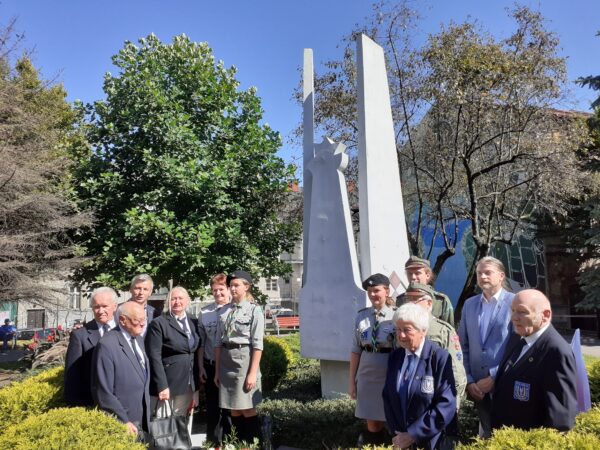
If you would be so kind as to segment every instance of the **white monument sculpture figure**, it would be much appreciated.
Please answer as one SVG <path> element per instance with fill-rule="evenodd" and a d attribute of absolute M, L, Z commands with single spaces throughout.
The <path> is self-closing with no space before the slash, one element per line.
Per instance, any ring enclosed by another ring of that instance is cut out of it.
<path fill-rule="evenodd" d="M 357 39 L 358 90 L 358 128 L 359 132 L 358 151 L 360 235 L 359 241 L 362 280 L 375 273 L 381 273 L 389 276 L 391 284 L 390 293 L 393 298 L 404 292 L 407 282 L 404 267 L 405 262 L 410 257 L 399 172 L 393 120 L 392 116 L 384 52 L 382 48 L 364 34 Z"/>
<path fill-rule="evenodd" d="M 312 177 L 310 229 L 307 245 L 309 250 L 303 265 L 311 268 L 306 274 L 300 294 L 300 322 L 301 352 L 303 356 L 321 360 L 321 383 L 323 395 L 327 397 L 335 396 L 346 392 L 347 384 L 349 352 L 353 334 L 353 324 L 357 310 L 365 305 L 366 293 L 359 287 L 361 283 L 358 268 L 358 262 L 354 240 L 345 179 L 343 173 L 348 163 L 348 155 L 344 154 L 345 146 L 326 138 L 315 147 L 316 155 L 304 168 Z"/>
<path fill-rule="evenodd" d="M 366 293 L 362 290 L 348 201 L 346 182 L 343 174 L 348 162 L 344 146 L 326 138 L 318 145 L 314 146 L 314 99 L 312 50 L 304 50 L 304 187 L 304 275 L 300 298 L 300 310 L 301 352 L 303 356 L 321 360 L 321 384 L 323 397 L 333 397 L 346 392 L 348 381 L 348 364 L 356 312 L 367 304 Z M 358 42 L 359 174 L 360 242 L 362 279 L 378 271 L 389 276 L 395 295 L 401 293 L 406 282 L 403 266 L 409 255 L 391 110 L 383 49 L 363 35 Z"/>

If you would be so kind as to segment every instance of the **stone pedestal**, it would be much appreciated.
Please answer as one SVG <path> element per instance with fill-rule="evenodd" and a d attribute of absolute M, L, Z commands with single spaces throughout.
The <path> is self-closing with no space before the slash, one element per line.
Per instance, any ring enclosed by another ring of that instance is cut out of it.
<path fill-rule="evenodd" d="M 321 388 L 323 398 L 340 398 L 348 393 L 348 384 L 349 362 L 325 360 L 320 360 L 321 374 Z"/>

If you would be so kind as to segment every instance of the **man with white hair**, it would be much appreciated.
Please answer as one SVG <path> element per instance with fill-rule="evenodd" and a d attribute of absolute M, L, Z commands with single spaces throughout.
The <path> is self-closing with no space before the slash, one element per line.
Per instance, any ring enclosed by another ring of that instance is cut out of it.
<path fill-rule="evenodd" d="M 93 401 L 91 390 L 91 364 L 93 351 L 101 337 L 116 326 L 114 316 L 117 306 L 117 293 L 109 287 L 101 287 L 93 291 L 91 298 L 91 307 L 95 318 L 89 321 L 82 327 L 71 332 L 66 356 L 64 381 L 65 385 L 64 390 L 65 400 L 68 406 L 93 406 Z"/>
<path fill-rule="evenodd" d="M 499 367 L 492 399 L 492 428 L 511 426 L 527 430 L 541 427 L 567 431 L 573 428 L 577 411 L 576 375 L 575 360 L 571 347 L 551 324 L 552 313 L 549 299 L 540 291 L 530 289 L 519 292 L 512 301 L 511 318 L 515 333 L 511 336 Z"/>

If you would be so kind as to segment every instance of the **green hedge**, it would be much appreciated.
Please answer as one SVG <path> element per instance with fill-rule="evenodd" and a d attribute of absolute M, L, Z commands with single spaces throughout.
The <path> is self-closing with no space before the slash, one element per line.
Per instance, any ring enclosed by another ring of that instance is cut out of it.
<path fill-rule="evenodd" d="M 503 428 L 495 431 L 489 440 L 485 440 L 478 438 L 471 444 L 460 444 L 455 448 L 458 450 L 596 450 L 600 449 L 600 437 L 593 434 L 580 433 L 573 431 L 566 433 L 561 433 L 552 429 L 535 429 L 527 431 L 510 428 Z"/>
<path fill-rule="evenodd" d="M 294 357 L 287 343 L 281 339 L 271 336 L 264 337 L 264 346 L 260 363 L 260 367 L 262 378 L 262 390 L 267 393 L 273 390 L 286 375 L 289 367 L 294 363 Z"/>
<path fill-rule="evenodd" d="M 592 408 L 592 409 L 585 413 L 578 414 L 576 418 L 576 424 L 574 428 L 574 431 L 582 433 L 591 433 L 600 436 L 600 406 L 596 406 Z"/>
<path fill-rule="evenodd" d="M 64 367 L 56 367 L 19 382 L 16 382 L 4 388 L 0 389 L 0 435 L 10 425 L 17 424 L 31 416 L 37 416 L 53 408 L 64 406 L 63 391 L 63 382 Z"/>
<path fill-rule="evenodd" d="M 587 370 L 590 388 L 591 399 L 592 403 L 600 403 L 600 360 L 596 360 L 586 365 Z"/>
<path fill-rule="evenodd" d="M 272 417 L 272 441 L 275 449 L 280 445 L 289 445 L 294 447 L 306 449 L 339 448 L 350 448 L 355 446 L 358 437 L 364 426 L 363 421 L 354 417 L 355 402 L 348 397 L 332 400 L 322 399 L 306 402 L 291 400 L 266 400 L 259 407 L 259 413 Z"/>
<path fill-rule="evenodd" d="M 33 449 L 56 450 L 104 449 L 119 450 L 143 450 L 147 446 L 135 442 L 135 437 L 129 434 L 125 425 L 104 413 L 97 410 L 89 410 L 82 408 L 56 408 L 40 415 L 31 416 L 26 419 L 3 430 L 0 436 L 0 448 L 15 450 L 28 450 Z"/>

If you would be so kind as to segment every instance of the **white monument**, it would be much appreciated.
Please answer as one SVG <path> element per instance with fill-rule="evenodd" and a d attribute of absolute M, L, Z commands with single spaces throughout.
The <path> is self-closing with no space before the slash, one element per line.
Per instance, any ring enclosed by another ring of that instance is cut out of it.
<path fill-rule="evenodd" d="M 391 294 L 393 298 L 404 292 L 407 284 L 404 265 L 410 255 L 409 250 L 398 164 L 394 125 L 392 116 L 384 52 L 382 48 L 364 34 L 357 39 L 358 121 L 359 138 L 358 145 L 359 178 L 360 254 L 362 280 L 375 273 L 381 273 L 388 276 L 391 282 Z"/>
<path fill-rule="evenodd" d="M 301 352 L 303 356 L 321 360 L 321 384 L 323 397 L 334 397 L 347 392 L 348 382 L 348 364 L 356 312 L 367 305 L 366 292 L 360 288 L 361 280 L 376 272 L 380 272 L 390 276 L 395 293 L 403 292 L 404 273 L 403 265 L 409 255 L 385 63 L 382 48 L 365 36 L 360 36 L 358 45 L 359 170 L 359 186 L 361 270 L 359 274 L 356 248 L 353 234 L 345 179 L 343 174 L 348 162 L 344 146 L 327 138 L 319 145 L 314 146 L 314 98 L 312 50 L 305 50 L 304 55 L 304 246 L 304 273 L 303 286 L 300 292 L 300 310 Z"/>

